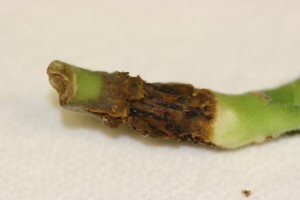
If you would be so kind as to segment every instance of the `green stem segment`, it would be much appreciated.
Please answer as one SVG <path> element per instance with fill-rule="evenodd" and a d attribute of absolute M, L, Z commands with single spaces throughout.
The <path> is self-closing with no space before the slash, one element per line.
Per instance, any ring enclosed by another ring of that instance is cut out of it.
<path fill-rule="evenodd" d="M 49 79 L 52 86 L 56 89 L 59 94 L 60 100 L 60 104 L 63 106 L 68 106 L 79 105 L 84 102 L 93 101 L 98 98 L 101 94 L 102 86 L 103 72 L 94 72 L 87 70 L 71 66 L 71 65 L 57 61 L 53 61 L 50 65 L 48 69 Z"/>
<path fill-rule="evenodd" d="M 268 90 L 263 91 L 265 94 L 272 98 L 273 101 L 277 101 L 277 102 L 285 104 L 296 105 L 300 106 L 300 79 L 295 80 L 287 84 L 285 84 L 274 89 Z"/>
<path fill-rule="evenodd" d="M 265 90 L 237 95 L 229 95 L 203 89 L 197 89 L 187 84 L 175 84 L 147 83 L 138 77 L 130 77 L 128 73 L 120 72 L 109 73 L 105 72 L 95 72 L 76 67 L 59 61 L 53 61 L 48 68 L 48 73 L 51 85 L 58 91 L 61 106 L 74 111 L 90 113 L 98 117 L 105 118 L 110 126 L 115 127 L 123 123 L 135 129 L 145 135 L 149 135 L 153 137 L 166 138 L 183 141 L 188 140 L 198 143 L 210 144 L 222 148 L 237 148 L 252 143 L 256 143 L 275 138 L 284 133 L 300 129 L 300 79 L 271 90 Z"/>
<path fill-rule="evenodd" d="M 248 93 L 240 95 L 227 95 L 216 93 L 218 101 L 218 120 L 216 124 L 215 133 L 212 141 L 218 146 L 226 148 L 236 148 L 251 143 L 258 143 L 270 139 L 275 138 L 284 133 L 296 130 L 296 129 L 300 128 L 300 107 L 292 104 L 286 104 L 273 100 L 271 96 L 266 96 L 266 93 L 252 93 Z"/>

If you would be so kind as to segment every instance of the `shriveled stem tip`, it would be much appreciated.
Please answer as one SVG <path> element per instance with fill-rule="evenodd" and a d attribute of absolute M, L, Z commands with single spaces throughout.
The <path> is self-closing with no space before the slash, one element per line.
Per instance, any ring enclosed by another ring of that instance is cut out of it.
<path fill-rule="evenodd" d="M 58 92 L 59 96 L 60 103 L 62 106 L 66 104 L 71 97 L 73 96 L 74 92 L 74 84 L 73 82 L 74 78 L 74 74 L 72 68 L 67 64 L 57 60 L 54 61 L 49 64 L 47 71 L 49 78 L 50 83 L 54 89 Z"/>

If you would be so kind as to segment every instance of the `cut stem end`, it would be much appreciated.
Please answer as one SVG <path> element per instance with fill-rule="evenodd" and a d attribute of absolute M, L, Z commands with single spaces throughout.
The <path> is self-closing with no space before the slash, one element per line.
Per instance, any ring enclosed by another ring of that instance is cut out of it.
<path fill-rule="evenodd" d="M 64 106 L 74 94 L 74 85 L 73 81 L 74 79 L 74 75 L 73 71 L 70 66 L 60 61 L 54 60 L 56 61 L 51 62 L 47 70 L 48 76 L 49 74 L 49 79 L 50 83 L 54 89 L 58 92 L 59 96 L 59 100 L 61 105 Z"/>

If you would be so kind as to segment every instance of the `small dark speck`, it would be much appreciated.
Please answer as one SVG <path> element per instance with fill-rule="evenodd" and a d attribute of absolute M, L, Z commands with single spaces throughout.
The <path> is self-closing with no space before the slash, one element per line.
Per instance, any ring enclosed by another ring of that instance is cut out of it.
<path fill-rule="evenodd" d="M 176 131 L 177 134 L 181 134 L 185 132 L 185 129 L 181 127 L 176 127 L 175 133 Z"/>
<path fill-rule="evenodd" d="M 212 120 L 213 117 L 210 115 L 206 115 L 205 118 L 207 120 Z"/>
<path fill-rule="evenodd" d="M 153 109 L 154 107 L 154 105 L 153 104 L 149 104 L 149 109 Z"/>
<path fill-rule="evenodd" d="M 174 127 L 172 123 L 167 123 L 166 125 L 166 129 L 173 129 L 173 127 Z"/>
<path fill-rule="evenodd" d="M 189 118 L 197 116 L 197 113 L 193 111 L 187 111 L 186 113 L 185 111 L 185 115 L 188 119 Z"/>
<path fill-rule="evenodd" d="M 246 197 L 249 197 L 251 194 L 252 193 L 251 190 L 242 190 L 242 194 Z"/>
<path fill-rule="evenodd" d="M 163 113 L 164 117 L 165 118 L 169 117 L 170 114 L 167 112 L 165 112 Z"/>
<path fill-rule="evenodd" d="M 209 110 L 209 106 L 207 105 L 205 105 L 204 108 L 205 111 L 208 111 Z"/>
<path fill-rule="evenodd" d="M 186 103 L 187 99 L 185 98 L 187 97 L 182 96 L 178 97 L 177 101 L 180 103 Z"/>
<path fill-rule="evenodd" d="M 133 108 L 132 108 L 129 110 L 133 113 L 137 113 L 139 111 L 137 109 Z"/>
<path fill-rule="evenodd" d="M 164 103 L 160 103 L 158 104 L 162 107 L 169 108 L 175 110 L 179 110 L 180 112 L 183 108 L 179 105 L 173 104 Z"/>

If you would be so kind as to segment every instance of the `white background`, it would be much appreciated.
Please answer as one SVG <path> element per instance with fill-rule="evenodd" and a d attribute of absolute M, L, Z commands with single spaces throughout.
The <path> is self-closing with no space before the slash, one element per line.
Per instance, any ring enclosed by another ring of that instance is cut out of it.
<path fill-rule="evenodd" d="M 149 82 L 177 81 L 191 83 L 200 88 L 209 88 L 222 92 L 236 93 L 276 86 L 300 76 L 300 1 L 284 0 L 236 0 L 184 1 L 170 0 L 82 1 L 78 0 L 68 1 L 0 0 L 0 199 L 21 200 L 56 199 L 72 200 L 85 199 L 116 200 L 120 199 L 141 200 L 159 199 L 166 200 L 177 199 L 198 200 L 223 199 L 227 200 L 246 199 L 240 192 L 244 189 L 252 190 L 252 194 L 248 199 L 300 199 L 300 135 L 284 137 L 261 145 L 253 145 L 233 151 L 222 151 L 191 144 L 182 144 L 142 137 L 127 128 L 111 129 L 106 127 L 96 119 L 64 111 L 59 107 L 57 95 L 48 82 L 46 68 L 53 59 L 60 59 L 81 66 L 96 70 L 111 71 L 127 71 L 134 75 L 140 75 Z"/>

